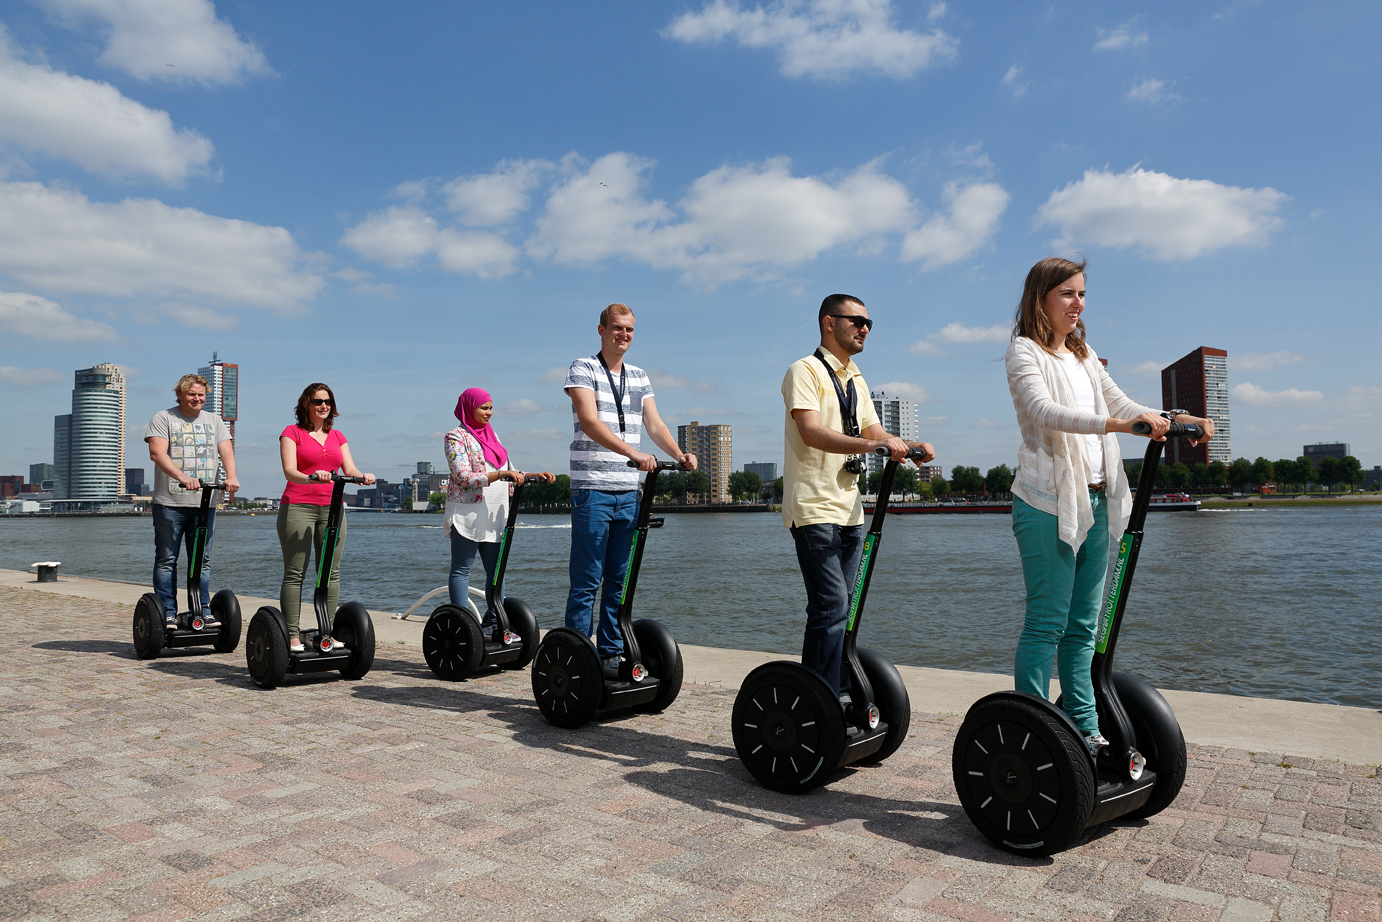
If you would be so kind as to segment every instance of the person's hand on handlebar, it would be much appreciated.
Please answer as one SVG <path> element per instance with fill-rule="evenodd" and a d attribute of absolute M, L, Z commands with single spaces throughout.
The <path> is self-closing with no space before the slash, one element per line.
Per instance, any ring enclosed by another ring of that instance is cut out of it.
<path fill-rule="evenodd" d="M 876 441 L 871 451 L 881 448 L 885 448 L 889 450 L 892 460 L 902 461 L 906 459 L 909 448 L 908 443 L 896 436 L 890 436 L 888 438 Z"/>
<path fill-rule="evenodd" d="M 178 483 L 186 490 L 190 492 L 200 491 L 202 487 L 201 480 L 186 475 L 178 477 Z"/>
<path fill-rule="evenodd" d="M 238 493 L 240 489 L 240 484 L 237 477 L 227 477 L 225 481 L 225 488 L 228 493 Z"/>
<path fill-rule="evenodd" d="M 316 470 L 308 477 L 309 481 L 313 481 L 325 483 L 332 482 L 333 472 L 328 470 Z"/>
<path fill-rule="evenodd" d="M 1150 428 L 1150 432 L 1146 433 L 1146 437 L 1160 441 L 1164 441 L 1170 422 L 1158 413 L 1144 413 L 1133 419 L 1121 419 L 1109 417 L 1106 423 L 1106 431 L 1130 434 L 1139 434 L 1133 432 L 1133 424 L 1139 422 L 1146 423 Z"/>
<path fill-rule="evenodd" d="M 1214 431 L 1214 424 L 1212 419 L 1202 418 L 1192 418 L 1188 417 L 1178 417 L 1176 421 L 1179 422 L 1192 423 L 1201 427 L 1204 433 L 1202 438 L 1189 442 L 1193 446 L 1198 446 L 1207 442 L 1213 437 Z"/>
<path fill-rule="evenodd" d="M 693 471 L 697 469 L 697 460 L 695 455 L 689 452 L 683 454 L 676 459 L 686 471 Z"/>
<path fill-rule="evenodd" d="M 376 478 L 374 474 L 370 473 L 364 473 L 361 475 L 363 477 L 364 485 L 368 486 L 376 484 Z"/>
<path fill-rule="evenodd" d="M 657 458 L 653 455 L 635 451 L 629 456 L 629 460 L 635 464 L 640 471 L 649 472 L 655 470 L 657 466 Z"/>
<path fill-rule="evenodd" d="M 912 450 L 919 449 L 923 450 L 924 454 L 921 458 L 914 459 L 914 463 L 919 467 L 923 464 L 931 461 L 937 456 L 934 448 L 930 443 L 922 442 L 907 443 Z"/>
<path fill-rule="evenodd" d="M 550 483 L 554 483 L 556 479 L 556 475 L 550 472 L 539 472 L 535 473 L 528 473 L 526 476 L 540 479 L 545 482 Z"/>

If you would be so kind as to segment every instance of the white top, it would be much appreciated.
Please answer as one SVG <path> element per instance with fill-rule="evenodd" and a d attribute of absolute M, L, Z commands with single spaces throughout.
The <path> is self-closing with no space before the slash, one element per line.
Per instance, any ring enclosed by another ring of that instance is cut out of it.
<path fill-rule="evenodd" d="M 1115 385 L 1091 348 L 1080 366 L 1091 383 L 1095 408 L 1093 414 L 1079 409 L 1071 381 L 1062 361 L 1028 338 L 1019 336 L 1010 343 L 1005 358 L 1008 381 L 1022 437 L 1012 492 L 1034 508 L 1058 516 L 1058 537 L 1077 550 L 1095 521 L 1087 484 L 1095 482 L 1082 435 L 1099 436 L 1103 452 L 1103 479 L 1107 486 L 1109 532 L 1116 537 L 1124 530 L 1131 512 L 1131 497 L 1116 436 L 1105 431 L 1108 417 L 1125 419 L 1159 411 L 1134 403 Z"/>
<path fill-rule="evenodd" d="M 1071 383 L 1078 409 L 1089 414 L 1095 414 L 1095 404 L 1093 382 L 1073 353 L 1058 353 L 1064 364 L 1065 371 Z M 1102 435 L 1085 434 L 1084 441 L 1091 477 L 1089 481 L 1091 485 L 1104 483 Z"/>
<path fill-rule="evenodd" d="M 497 480 L 483 488 L 483 502 L 459 502 L 448 499 L 445 509 L 444 517 L 448 533 L 453 529 L 462 536 L 478 543 L 497 543 L 506 524 L 509 508 L 509 481 Z M 498 470 L 486 460 L 483 467 L 486 473 Z"/>

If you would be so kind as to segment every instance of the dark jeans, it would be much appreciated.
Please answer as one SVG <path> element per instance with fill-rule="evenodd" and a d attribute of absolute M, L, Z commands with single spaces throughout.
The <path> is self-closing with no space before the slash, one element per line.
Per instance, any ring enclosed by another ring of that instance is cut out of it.
<path fill-rule="evenodd" d="M 623 649 L 623 640 L 616 618 L 633 537 L 639 500 L 638 490 L 615 493 L 595 490 L 572 490 L 572 536 L 569 569 L 570 587 L 564 625 L 589 637 L 592 632 L 592 613 L 596 592 L 603 585 L 596 646 L 600 656 L 606 658 L 620 654 Z"/>
<path fill-rule="evenodd" d="M 862 525 L 848 526 L 829 524 L 815 524 L 791 527 L 807 594 L 807 615 L 802 654 L 802 664 L 819 672 L 839 694 L 849 690 L 845 685 L 842 666 L 845 629 L 852 585 L 861 556 L 864 534 Z"/>
<path fill-rule="evenodd" d="M 152 580 L 154 592 L 158 597 L 167 617 L 176 617 L 178 613 L 176 590 L 179 548 L 185 541 L 189 569 L 194 551 L 195 527 L 200 511 L 199 506 L 168 506 L 154 503 L 152 507 L 152 517 L 155 535 L 155 560 Z M 215 510 L 211 508 L 208 512 L 208 531 L 201 575 L 200 594 L 204 614 L 210 616 L 210 551 L 214 532 Z"/>

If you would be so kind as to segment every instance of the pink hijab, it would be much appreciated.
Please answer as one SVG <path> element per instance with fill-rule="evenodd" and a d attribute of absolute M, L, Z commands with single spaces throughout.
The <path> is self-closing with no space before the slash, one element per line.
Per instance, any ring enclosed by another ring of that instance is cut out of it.
<path fill-rule="evenodd" d="M 466 390 L 460 395 L 454 414 L 464 428 L 474 436 L 482 448 L 485 459 L 497 469 L 503 469 L 508 460 L 507 453 L 500 443 L 492 428 L 488 423 L 483 426 L 477 424 L 474 415 L 475 410 L 485 403 L 493 401 L 491 395 L 481 388 L 473 387 Z"/>

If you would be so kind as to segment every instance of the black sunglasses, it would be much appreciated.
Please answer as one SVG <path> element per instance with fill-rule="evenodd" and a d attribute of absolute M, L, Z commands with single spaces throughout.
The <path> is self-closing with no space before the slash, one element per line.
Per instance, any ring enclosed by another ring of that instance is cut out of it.
<path fill-rule="evenodd" d="M 872 319 L 859 315 L 850 315 L 832 314 L 827 316 L 839 319 L 843 319 L 852 322 L 855 326 L 866 330 L 870 330 L 873 324 Z"/>
<path fill-rule="evenodd" d="M 334 405 L 334 400 L 328 399 L 311 398 L 310 403 L 315 406 L 330 405 Z"/>

